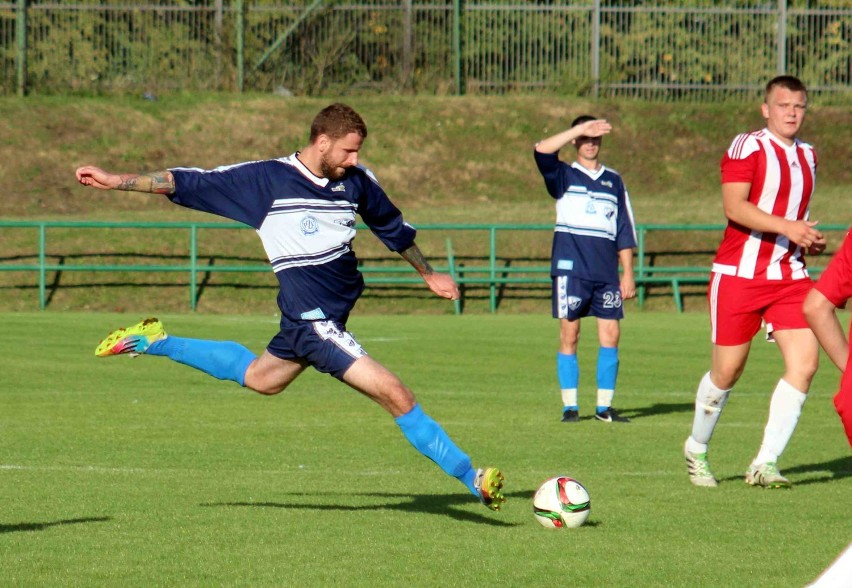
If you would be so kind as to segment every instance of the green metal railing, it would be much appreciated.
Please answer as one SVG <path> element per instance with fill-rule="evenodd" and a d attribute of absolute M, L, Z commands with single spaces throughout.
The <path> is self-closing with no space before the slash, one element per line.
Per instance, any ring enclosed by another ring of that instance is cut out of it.
<path fill-rule="evenodd" d="M 215 222 L 120 222 L 98 221 L 0 221 L 0 229 L 36 229 L 38 233 L 36 263 L 5 263 L 0 253 L 0 271 L 37 272 L 39 309 L 47 306 L 47 280 L 49 272 L 183 272 L 189 275 L 189 307 L 195 311 L 198 301 L 198 274 L 215 272 L 258 273 L 271 271 L 268 263 L 258 263 L 215 266 L 200 262 L 199 250 L 199 230 L 250 229 L 239 223 Z M 447 266 L 436 266 L 436 270 L 449 272 L 460 285 L 476 285 L 488 287 L 489 311 L 497 312 L 499 288 L 508 284 L 550 284 L 550 259 L 538 259 L 518 265 L 500 265 L 500 261 L 515 261 L 513 255 L 501 255 L 498 249 L 498 234 L 510 231 L 553 231 L 552 224 L 458 224 L 426 224 L 417 226 L 418 232 L 437 231 L 446 233 Z M 47 263 L 51 254 L 48 250 L 48 229 L 178 229 L 188 231 L 188 252 L 185 262 L 162 264 L 65 264 Z M 697 254 L 704 260 L 700 263 L 685 265 L 657 265 L 652 257 L 660 252 L 649 250 L 648 241 L 652 234 L 678 231 L 690 233 L 702 231 L 719 235 L 725 226 L 720 224 L 673 225 L 641 224 L 636 226 L 637 252 L 634 268 L 637 284 L 639 307 L 645 303 L 646 288 L 655 285 L 663 285 L 671 288 L 677 310 L 683 310 L 680 286 L 684 284 L 707 284 L 709 277 L 709 258 L 705 247 Z M 375 264 L 362 257 L 362 270 L 367 284 L 416 284 L 422 280 L 402 259 L 398 265 Z M 470 231 L 487 233 L 487 256 L 483 263 L 472 265 L 463 260 L 477 257 L 468 254 L 463 257 L 455 250 L 451 234 Z M 821 225 L 823 231 L 846 231 L 847 225 Z M 462 312 L 462 300 L 455 303 L 456 314 Z M 810 267 L 811 272 L 818 274 L 822 269 Z"/>

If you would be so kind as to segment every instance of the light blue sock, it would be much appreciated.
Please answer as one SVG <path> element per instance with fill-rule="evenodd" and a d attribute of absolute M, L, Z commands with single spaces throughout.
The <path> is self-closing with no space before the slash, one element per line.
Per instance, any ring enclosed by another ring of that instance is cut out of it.
<path fill-rule="evenodd" d="M 470 458 L 455 445 L 439 424 L 423 412 L 418 403 L 407 413 L 395 418 L 396 422 L 407 440 L 422 454 L 436 463 L 445 473 L 458 479 L 465 484 L 474 496 L 479 496 L 474 486 L 475 471 L 472 466 Z"/>
<path fill-rule="evenodd" d="M 177 362 L 193 367 L 219 379 L 235 381 L 244 387 L 245 373 L 251 363 L 257 356 L 241 344 L 229 341 L 219 341 L 201 340 L 170 336 L 166 338 L 155 342 L 149 346 L 145 353 L 149 355 L 165 356 Z"/>
<path fill-rule="evenodd" d="M 557 373 L 559 384 L 561 390 L 577 389 L 579 382 L 579 371 L 577 354 L 565 354 L 557 352 Z M 579 406 L 575 404 L 573 405 L 563 406 L 563 410 L 579 410 Z"/>
<path fill-rule="evenodd" d="M 618 351 L 618 347 L 600 347 L 597 362 L 597 385 L 599 389 L 608 390 L 615 390 L 619 364 Z M 597 405 L 597 412 L 601 412 L 609 408 L 609 406 L 603 407 Z"/>
<path fill-rule="evenodd" d="M 577 356 L 576 354 L 567 354 L 557 353 L 557 373 L 560 389 L 574 389 L 578 388 L 579 378 L 579 370 Z"/>

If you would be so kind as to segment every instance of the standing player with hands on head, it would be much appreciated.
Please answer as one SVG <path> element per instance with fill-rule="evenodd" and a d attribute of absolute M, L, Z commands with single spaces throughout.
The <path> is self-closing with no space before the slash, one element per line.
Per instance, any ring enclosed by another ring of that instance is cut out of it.
<path fill-rule="evenodd" d="M 231 380 L 266 396 L 281 392 L 309 366 L 329 374 L 371 399 L 391 414 L 405 437 L 417 450 L 463 484 L 490 509 L 499 510 L 505 500 L 502 473 L 496 468 L 473 469 L 470 459 L 422 409 L 411 392 L 396 375 L 368 355 L 345 326 L 350 312 L 365 287 L 351 244 L 355 236 L 356 212 L 389 249 L 397 252 L 416 269 L 435 295 L 456 300 L 460 292 L 451 276 L 434 271 L 415 243 L 416 233 L 382 189 L 373 174 L 358 163 L 359 152 L 368 133 L 363 119 L 348 105 L 334 103 L 317 114 L 312 123 L 308 147 L 285 158 L 243 163 L 209 170 L 178 168 L 147 174 L 113 174 L 91 165 L 78 168 L 75 175 L 81 184 L 101 189 L 162 194 L 178 205 L 222 216 L 249 225 L 257 231 L 279 283 L 280 329 L 260 357 L 236 342 L 189 339 L 166 334 L 160 320 L 150 319 L 112 333 L 96 348 L 95 355 L 140 354 L 164 356 L 223 380 Z"/>
<path fill-rule="evenodd" d="M 827 355 L 842 373 L 840 388 L 834 398 L 834 404 L 843 424 L 848 442 L 852 448 L 852 373 L 849 341 L 843 330 L 835 311 L 839 308 L 843 308 L 852 296 L 852 233 L 847 233 L 844 241 L 807 297 L 804 304 L 804 313 L 808 322 Z"/>
<path fill-rule="evenodd" d="M 703 376 L 697 389 L 693 427 L 684 449 L 690 481 L 696 486 L 713 487 L 718 486 L 707 459 L 708 444 L 730 392 L 744 371 L 753 337 L 764 322 L 768 340 L 776 340 L 786 368 L 773 393 L 761 447 L 744 476 L 749 485 L 771 488 L 791 487 L 791 482 L 778 471 L 777 462 L 795 430 L 810 385 L 818 367 L 819 345 L 802 312 L 802 304 L 812 286 L 802 254 L 820 254 L 827 244 L 815 221 L 809 221 L 809 205 L 814 188 L 817 159 L 813 147 L 797 139 L 807 108 L 807 88 L 793 76 L 778 76 L 767 84 L 761 109 L 766 129 L 737 135 L 721 161 L 723 206 L 728 223 L 714 261 L 708 293 L 713 347 L 710 371 Z"/>
<path fill-rule="evenodd" d="M 578 385 L 580 380 L 577 353 L 581 317 L 596 316 L 600 347 L 597 360 L 597 397 L 595 417 L 604 422 L 629 422 L 612 405 L 619 364 L 620 321 L 623 317 L 623 300 L 633 298 L 636 292 L 632 258 L 636 240 L 633 216 L 628 194 L 620 175 L 598 161 L 603 136 L 613 129 L 607 121 L 586 115 L 575 118 L 570 128 L 537 143 L 534 152 L 535 160 L 549 193 L 556 201 L 556 220 L 551 259 L 553 317 L 560 320 L 560 343 L 557 355 L 557 374 L 563 401 L 562 422 L 579 421 Z M 576 147 L 576 160 L 570 165 L 559 160 L 558 152 L 569 143 Z M 619 279 L 619 260 L 624 273 Z"/>

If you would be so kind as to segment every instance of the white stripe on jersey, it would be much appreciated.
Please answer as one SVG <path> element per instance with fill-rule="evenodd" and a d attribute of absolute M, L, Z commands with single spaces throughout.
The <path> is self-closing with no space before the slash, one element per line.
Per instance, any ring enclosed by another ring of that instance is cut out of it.
<path fill-rule="evenodd" d="M 257 231 L 274 271 L 295 267 L 315 265 L 329 262 L 346 254 L 350 251 L 349 245 L 355 237 L 355 205 L 347 201 L 332 201 L 305 198 L 275 199 L 269 214 Z"/>
<path fill-rule="evenodd" d="M 608 193 L 588 190 L 584 185 L 570 185 L 563 196 L 556 201 L 556 220 L 555 231 L 573 234 L 607 239 L 611 241 L 616 241 L 617 231 L 618 199 L 615 195 Z"/>
<path fill-rule="evenodd" d="M 751 231 L 750 235 L 743 247 L 742 254 L 737 272 L 737 276 L 747 278 L 753 280 L 761 242 L 761 232 Z"/>
<path fill-rule="evenodd" d="M 615 235 L 611 235 L 606 229 L 597 229 L 589 227 L 582 227 L 574 225 L 562 224 L 561 223 L 556 225 L 554 231 L 578 235 L 605 238 L 612 241 L 615 241 Z"/>
<path fill-rule="evenodd" d="M 585 186 L 575 185 L 570 185 L 564 195 L 567 196 L 578 197 L 588 197 L 592 199 L 608 201 L 617 205 L 617 197 L 611 193 L 592 191 L 588 190 Z"/>

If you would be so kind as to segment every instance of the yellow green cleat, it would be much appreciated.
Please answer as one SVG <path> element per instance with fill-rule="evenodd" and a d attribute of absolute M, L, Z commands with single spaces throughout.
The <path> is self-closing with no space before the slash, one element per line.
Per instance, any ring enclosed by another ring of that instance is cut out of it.
<path fill-rule="evenodd" d="M 133 326 L 116 330 L 111 333 L 99 343 L 95 351 L 95 356 L 102 357 L 123 354 L 129 354 L 133 357 L 145 352 L 152 343 L 168 337 L 161 322 L 155 318 L 148 318 Z"/>
<path fill-rule="evenodd" d="M 478 469 L 474 481 L 474 485 L 479 495 L 481 502 L 490 509 L 498 512 L 506 501 L 506 498 L 503 492 L 504 477 L 500 470 L 492 467 L 493 468 Z"/>

